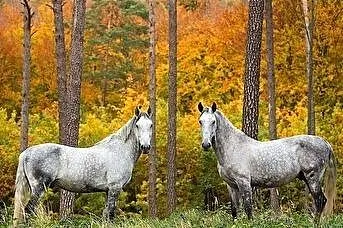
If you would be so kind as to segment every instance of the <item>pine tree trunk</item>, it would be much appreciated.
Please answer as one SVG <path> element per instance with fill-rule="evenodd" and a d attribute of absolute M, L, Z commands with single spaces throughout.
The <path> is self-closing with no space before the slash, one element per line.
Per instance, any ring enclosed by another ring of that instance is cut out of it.
<path fill-rule="evenodd" d="M 306 73 L 308 84 L 308 124 L 307 122 L 308 128 L 308 135 L 315 135 L 315 120 L 314 97 L 313 86 L 314 82 L 313 75 L 313 41 L 314 19 L 314 7 L 315 3 L 314 0 L 310 0 L 310 4 L 307 0 L 302 0 L 305 28 L 305 33 L 306 55 Z"/>
<path fill-rule="evenodd" d="M 259 82 L 260 70 L 261 50 L 262 28 L 263 20 L 264 0 L 249 0 L 249 12 L 247 37 L 246 52 L 245 66 L 244 89 L 243 112 L 243 119 L 242 130 L 249 136 L 257 140 L 258 132 L 258 122 L 259 108 L 258 110 L 259 102 Z"/>
<path fill-rule="evenodd" d="M 22 97 L 21 120 L 22 118 L 21 126 L 20 149 L 20 151 L 24 151 L 28 146 L 28 138 L 29 116 L 29 100 L 30 78 L 31 54 L 31 22 L 33 14 L 31 12 L 31 8 L 29 4 L 28 0 L 23 0 L 22 4 L 24 9 L 23 10 L 23 28 L 24 32 L 23 51 L 23 70 L 22 93 Z"/>
<path fill-rule="evenodd" d="M 67 79 L 66 56 L 65 39 L 64 28 L 62 0 L 52 0 L 54 16 L 55 34 L 56 51 L 55 49 L 57 72 L 58 93 L 59 113 L 59 140 L 60 144 L 69 145 L 68 128 L 68 111 L 69 103 L 67 91 Z M 60 217 L 63 219 L 67 218 L 70 213 L 72 213 L 73 205 L 73 194 L 68 192 L 64 190 L 61 190 L 60 209 Z"/>
<path fill-rule="evenodd" d="M 168 208 L 168 213 L 171 214 L 175 210 L 176 206 L 176 190 L 175 192 L 176 172 L 175 162 L 176 154 L 176 122 L 177 100 L 177 35 L 177 21 L 176 0 L 169 0 L 169 60 L 169 72 L 168 95 L 168 144 L 167 159 L 168 163 L 167 184 Z"/>
<path fill-rule="evenodd" d="M 55 49 L 57 72 L 58 95 L 59 113 L 59 140 L 60 144 L 67 144 L 67 126 L 68 110 L 67 87 L 67 78 L 66 59 L 65 36 L 64 31 L 63 10 L 62 6 L 63 0 L 52 0 L 54 16 L 55 36 Z"/>
<path fill-rule="evenodd" d="M 266 31 L 266 35 L 267 57 L 267 63 L 268 85 L 268 89 L 269 111 L 269 135 L 271 141 L 277 139 L 276 120 L 276 101 L 275 82 L 274 59 L 274 46 L 273 41 L 274 43 L 273 26 L 273 15 L 272 0 L 265 0 L 265 9 Z M 278 192 L 276 188 L 272 188 L 270 191 L 270 200 L 272 209 L 275 213 L 279 212 L 279 207 Z"/>
<path fill-rule="evenodd" d="M 262 29 L 263 22 L 264 0 L 249 0 L 249 11 L 247 31 L 246 52 L 245 64 L 244 83 L 243 113 L 242 130 L 245 134 L 252 138 L 257 139 L 258 137 L 258 126 L 259 104 L 259 85 L 260 69 L 261 51 Z M 256 205 L 261 205 L 262 203 L 260 194 L 257 189 L 253 189 L 255 197 Z"/>
<path fill-rule="evenodd" d="M 66 120 L 67 129 L 67 136 L 66 145 L 76 147 L 78 144 L 79 127 L 80 113 L 81 80 L 83 68 L 83 46 L 84 26 L 85 20 L 86 0 L 74 0 L 73 17 L 72 38 L 71 43 L 70 66 L 70 71 L 69 78 L 67 81 L 68 117 Z M 61 219 L 66 219 L 73 213 L 73 209 L 75 194 L 73 193 L 62 190 L 61 192 L 60 205 L 60 215 Z"/>
<path fill-rule="evenodd" d="M 153 217 L 157 217 L 157 206 L 156 177 L 157 167 L 156 169 L 157 164 L 156 151 L 156 65 L 155 67 L 156 61 L 156 42 L 155 19 L 155 0 L 149 0 L 149 36 L 150 40 L 149 51 L 149 63 L 150 61 L 149 70 L 150 79 L 149 86 L 149 96 L 150 106 L 152 111 L 151 117 L 153 124 L 151 145 L 152 145 L 149 155 L 149 195 L 148 199 L 149 203 L 149 215 Z"/>
<path fill-rule="evenodd" d="M 306 73 L 308 88 L 307 94 L 308 98 L 308 117 L 307 121 L 308 133 L 310 135 L 315 135 L 315 118 L 314 101 L 313 86 L 314 82 L 313 77 L 313 40 L 314 18 L 314 0 L 302 0 L 303 15 L 304 21 L 305 38 L 306 54 Z M 316 209 L 314 200 L 312 203 L 312 210 L 315 211 Z M 308 188 L 306 188 L 305 196 L 308 196 L 310 192 Z M 310 1 L 310 5 L 309 2 L 307 2 Z"/>
<path fill-rule="evenodd" d="M 71 42 L 70 63 L 70 71 L 68 83 L 69 114 L 68 123 L 69 142 L 69 146 L 77 146 L 78 144 L 79 127 L 80 113 L 80 107 L 81 85 L 81 80 L 83 68 L 83 46 L 84 28 L 85 20 L 86 0 L 74 0 L 74 12 L 72 36 Z"/>

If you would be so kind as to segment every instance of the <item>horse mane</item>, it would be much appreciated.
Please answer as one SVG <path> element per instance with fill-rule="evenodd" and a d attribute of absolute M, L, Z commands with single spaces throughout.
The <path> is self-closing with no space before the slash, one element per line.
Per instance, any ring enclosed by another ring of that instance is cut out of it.
<path fill-rule="evenodd" d="M 242 131 L 234 126 L 229 119 L 224 116 L 223 113 L 222 113 L 218 110 L 217 109 L 214 113 L 218 122 L 218 119 L 220 123 L 224 124 L 224 126 L 227 126 L 229 131 L 232 132 L 233 132 L 246 136 L 246 134 Z"/>
<path fill-rule="evenodd" d="M 96 143 L 95 145 L 97 145 L 110 142 L 111 141 L 114 139 L 120 139 L 125 142 L 129 139 L 130 136 L 135 125 L 139 119 L 143 116 L 149 118 L 148 114 L 142 112 L 138 115 L 140 116 L 135 116 L 132 118 L 123 126 L 116 132 L 108 136 L 102 140 Z"/>

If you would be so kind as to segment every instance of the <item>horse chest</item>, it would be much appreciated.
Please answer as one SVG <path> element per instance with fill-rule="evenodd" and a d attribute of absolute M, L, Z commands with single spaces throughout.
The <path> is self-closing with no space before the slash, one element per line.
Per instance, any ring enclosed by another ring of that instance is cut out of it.
<path fill-rule="evenodd" d="M 226 170 L 228 169 L 226 169 L 218 163 L 217 165 L 218 171 L 218 172 L 220 176 L 225 182 L 231 186 L 235 186 L 236 184 L 236 183 L 235 179 L 233 175 L 231 175 L 231 173 Z"/>

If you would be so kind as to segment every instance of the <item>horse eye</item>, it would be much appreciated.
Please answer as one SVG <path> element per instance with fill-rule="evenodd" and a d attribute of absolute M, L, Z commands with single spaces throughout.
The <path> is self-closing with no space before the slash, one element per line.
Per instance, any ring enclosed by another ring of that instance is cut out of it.
<path fill-rule="evenodd" d="M 199 123 L 201 126 L 202 123 L 199 119 Z"/>
<path fill-rule="evenodd" d="M 212 124 L 213 126 L 215 123 L 215 121 L 213 121 Z"/>
<path fill-rule="evenodd" d="M 136 125 L 136 128 L 138 128 L 138 125 Z"/>

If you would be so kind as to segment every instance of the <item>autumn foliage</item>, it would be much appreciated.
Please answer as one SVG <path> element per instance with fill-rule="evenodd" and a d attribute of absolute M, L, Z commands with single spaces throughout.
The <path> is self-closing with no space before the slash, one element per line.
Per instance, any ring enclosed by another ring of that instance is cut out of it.
<path fill-rule="evenodd" d="M 220 109 L 237 127 L 241 126 L 247 7 L 239 1 L 200 1 L 195 5 L 183 0 L 178 8 L 178 133 L 177 181 L 176 185 L 179 208 L 203 205 L 203 189 L 210 186 L 217 188 L 220 203 L 225 204 L 228 200 L 225 186 L 219 178 L 213 153 L 204 153 L 200 148 L 197 104 L 200 100 L 208 104 L 215 100 Z M 116 130 L 130 118 L 136 105 L 141 104 L 148 105 L 148 63 L 146 6 L 127 0 L 117 5 L 108 5 L 108 1 L 98 0 L 88 4 L 87 27 L 85 33 L 85 63 L 82 90 L 81 120 L 79 146 L 89 146 Z M 338 161 L 338 192 L 336 211 L 343 210 L 343 183 L 341 162 L 343 158 L 343 67 L 343 33 L 342 0 L 317 0 L 316 21 L 314 36 L 314 58 L 316 133 L 331 142 Z M 304 27 L 299 0 L 274 0 L 276 93 L 277 97 L 277 124 L 278 138 L 306 133 L 307 105 L 306 91 Z M 22 17 L 19 4 L 4 0 L 0 2 L 0 178 L 0 198 L 10 204 L 13 191 L 19 147 L 19 139 L 22 62 Z M 52 10 L 46 6 L 47 1 L 34 1 L 33 10 L 37 13 L 33 19 L 32 56 L 31 93 L 29 145 L 46 142 L 58 142 L 58 126 L 56 78 Z M 166 212 L 167 89 L 168 64 L 167 3 L 160 0 L 157 5 L 157 111 L 157 144 L 158 164 L 157 194 L 160 216 Z M 124 211 L 147 213 L 148 168 L 147 157 L 143 156 L 135 169 L 133 180 L 121 196 L 119 205 Z M 304 186 L 299 181 L 280 189 L 282 210 L 301 210 L 310 204 L 303 193 Z M 259 140 L 268 140 L 268 98 L 265 50 L 262 54 L 261 73 L 259 132 Z M 89 211 L 100 214 L 104 199 L 102 194 L 79 196 L 76 204 L 78 213 Z M 70 27 L 70 1 L 65 6 L 67 34 Z M 110 27 L 108 15 L 114 15 Z M 133 4 L 137 11 L 131 12 Z M 104 81 L 109 84 L 105 88 Z M 93 16 L 98 14 L 104 17 Z"/>

